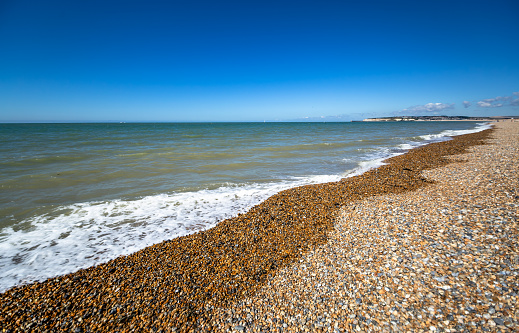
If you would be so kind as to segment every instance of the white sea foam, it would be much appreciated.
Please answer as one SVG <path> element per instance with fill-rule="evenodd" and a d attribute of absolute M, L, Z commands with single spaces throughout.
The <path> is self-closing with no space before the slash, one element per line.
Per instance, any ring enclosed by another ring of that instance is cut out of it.
<path fill-rule="evenodd" d="M 430 142 L 431 141 L 442 141 L 446 138 L 448 138 L 454 136 L 469 134 L 479 132 L 490 128 L 493 126 L 489 123 L 478 123 L 476 127 L 471 129 L 461 130 L 447 130 L 440 132 L 442 133 L 434 134 L 430 134 L 421 136 L 421 138 L 425 140 Z"/>
<path fill-rule="evenodd" d="M 418 145 L 417 144 L 413 142 L 414 143 L 405 143 L 398 146 L 398 149 L 405 150 L 406 150 L 406 151 L 414 148 Z"/>
<path fill-rule="evenodd" d="M 386 163 L 382 162 L 388 158 L 389 157 L 385 157 L 381 158 L 358 162 L 358 167 L 352 170 L 348 171 L 343 174 L 343 177 L 348 178 L 360 175 L 372 169 L 374 169 L 386 164 Z"/>
<path fill-rule="evenodd" d="M 291 180 L 277 183 L 259 183 L 246 185 L 221 187 L 216 189 L 191 192 L 154 195 L 131 201 L 120 200 L 80 203 L 64 207 L 59 207 L 54 214 L 39 216 L 20 222 L 31 227 L 19 230 L 16 225 L 2 230 L 0 236 L 0 292 L 20 283 L 43 280 L 55 276 L 65 274 L 135 252 L 155 243 L 214 227 L 218 222 L 237 214 L 242 213 L 276 193 L 285 189 L 306 184 L 338 181 L 341 176 L 295 177 Z"/>
<path fill-rule="evenodd" d="M 367 149 L 363 148 L 364 151 L 373 151 L 364 157 L 364 160 L 359 161 L 358 165 L 355 169 L 347 171 L 342 175 L 345 177 L 351 177 L 360 175 L 372 169 L 374 169 L 386 164 L 384 161 L 389 158 L 403 154 L 409 150 L 434 142 L 439 142 L 448 140 L 453 136 L 461 135 L 479 132 L 491 128 L 493 124 L 487 123 L 478 123 L 475 128 L 463 130 L 447 130 L 440 132 L 442 133 L 424 135 L 419 137 L 422 141 L 409 140 L 409 141 L 398 145 L 395 147 L 380 147 L 375 149 L 371 148 Z"/>

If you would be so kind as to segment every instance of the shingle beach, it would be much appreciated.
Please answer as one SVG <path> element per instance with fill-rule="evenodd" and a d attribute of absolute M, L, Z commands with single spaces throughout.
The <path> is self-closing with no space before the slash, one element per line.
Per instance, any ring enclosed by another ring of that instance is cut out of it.
<path fill-rule="evenodd" d="M 212 229 L 154 245 L 129 256 L 117 258 L 107 263 L 39 283 L 15 287 L 0 295 L 0 328 L 5 332 L 281 332 L 424 331 L 428 332 L 491 331 L 519 331 L 519 249 L 517 228 L 519 216 L 519 123 L 498 122 L 494 129 L 458 137 L 450 141 L 427 145 L 388 160 L 388 164 L 359 176 L 332 183 L 305 186 L 280 192 L 246 213 L 222 222 Z"/>

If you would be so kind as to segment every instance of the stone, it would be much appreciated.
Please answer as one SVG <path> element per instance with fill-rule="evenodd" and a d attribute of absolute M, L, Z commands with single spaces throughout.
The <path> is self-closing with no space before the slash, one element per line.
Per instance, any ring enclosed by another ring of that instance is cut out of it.
<path fill-rule="evenodd" d="M 494 324 L 500 325 L 504 325 L 504 320 L 501 318 L 495 318 L 492 320 L 496 323 Z"/>

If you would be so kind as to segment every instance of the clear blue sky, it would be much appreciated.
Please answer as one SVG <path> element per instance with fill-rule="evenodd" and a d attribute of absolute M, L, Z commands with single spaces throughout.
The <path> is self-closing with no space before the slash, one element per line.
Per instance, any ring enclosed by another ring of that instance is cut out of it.
<path fill-rule="evenodd" d="M 263 121 L 305 119 L 345 120 L 402 114 L 493 115 L 519 115 L 519 0 L 355 1 L 269 1 L 196 1 L 118 1 L 0 0 L 0 122 L 81 121 Z"/>

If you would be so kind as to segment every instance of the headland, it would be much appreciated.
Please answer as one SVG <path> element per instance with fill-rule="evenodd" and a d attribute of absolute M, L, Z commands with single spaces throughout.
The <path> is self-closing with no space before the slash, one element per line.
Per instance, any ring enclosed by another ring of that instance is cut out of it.
<path fill-rule="evenodd" d="M 483 117 L 459 116 L 393 116 L 389 117 L 368 118 L 363 120 L 365 122 L 374 122 L 397 121 L 486 121 L 490 122 L 507 121 L 519 121 L 519 116 L 505 116 Z"/>

